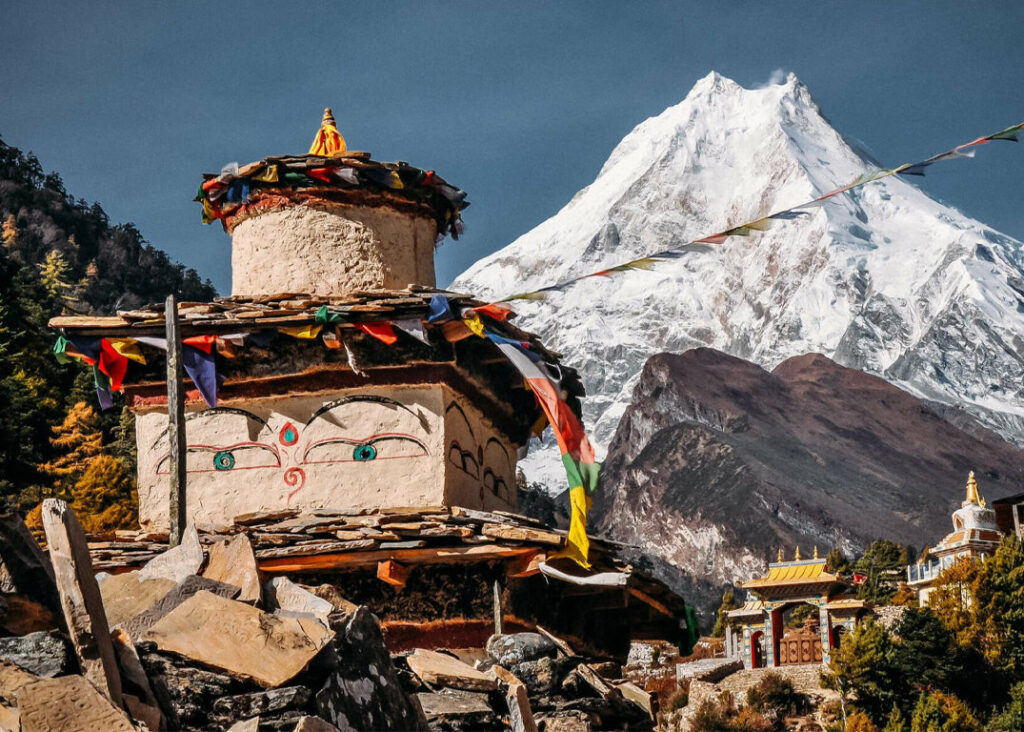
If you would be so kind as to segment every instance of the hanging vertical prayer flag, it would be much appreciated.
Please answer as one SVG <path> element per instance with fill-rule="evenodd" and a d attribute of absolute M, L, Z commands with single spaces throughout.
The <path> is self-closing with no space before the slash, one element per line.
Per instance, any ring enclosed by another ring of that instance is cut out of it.
<path fill-rule="evenodd" d="M 432 324 L 441 323 L 455 318 L 449 301 L 447 297 L 436 293 L 431 296 L 427 321 Z"/>
<path fill-rule="evenodd" d="M 215 408 L 217 404 L 217 380 L 215 358 L 212 352 L 213 341 L 199 345 L 192 345 L 187 342 L 195 339 L 184 339 L 182 347 L 182 366 L 195 385 L 204 400 L 210 408 Z"/>
<path fill-rule="evenodd" d="M 520 372 L 538 400 L 551 426 L 560 449 L 570 488 L 570 526 L 564 549 L 557 556 L 567 557 L 588 569 L 589 540 L 586 533 L 586 517 L 591 501 L 591 495 L 597 490 L 600 465 L 596 461 L 594 451 L 579 419 L 561 396 L 557 385 L 542 363 L 534 362 L 506 339 L 495 339 L 489 332 L 487 335 Z"/>

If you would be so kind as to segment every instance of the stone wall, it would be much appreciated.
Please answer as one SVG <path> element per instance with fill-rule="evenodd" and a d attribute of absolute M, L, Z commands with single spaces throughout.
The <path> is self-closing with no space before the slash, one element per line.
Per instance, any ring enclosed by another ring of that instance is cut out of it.
<path fill-rule="evenodd" d="M 437 227 L 433 218 L 402 213 L 386 207 L 368 207 L 325 202 L 317 205 L 302 204 L 258 214 L 239 222 L 232 231 L 232 294 L 250 296 L 287 292 L 327 295 L 340 295 L 359 290 L 403 289 L 410 284 L 435 286 L 433 257 Z"/>
<path fill-rule="evenodd" d="M 258 399 L 227 400 L 216 409 L 193 408 L 186 414 L 188 520 L 202 527 L 230 524 L 236 515 L 285 508 L 367 508 L 450 505 L 489 510 L 515 508 L 514 477 L 516 448 L 463 398 L 441 384 L 423 387 L 377 387 Z M 138 475 L 141 524 L 149 530 L 166 529 L 169 523 L 169 447 L 166 410 L 152 407 L 137 413 Z"/>

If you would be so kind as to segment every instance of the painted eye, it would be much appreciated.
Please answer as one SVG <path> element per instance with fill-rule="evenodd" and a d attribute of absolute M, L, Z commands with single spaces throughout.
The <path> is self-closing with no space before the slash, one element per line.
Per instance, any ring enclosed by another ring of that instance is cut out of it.
<path fill-rule="evenodd" d="M 364 444 L 356 447 L 353 452 L 353 459 L 356 461 L 368 461 L 376 459 L 377 453 L 376 448 L 368 444 Z"/>
<path fill-rule="evenodd" d="M 235 465 L 236 459 L 231 451 L 220 451 L 215 454 L 213 461 L 215 469 L 221 471 L 231 470 Z"/>

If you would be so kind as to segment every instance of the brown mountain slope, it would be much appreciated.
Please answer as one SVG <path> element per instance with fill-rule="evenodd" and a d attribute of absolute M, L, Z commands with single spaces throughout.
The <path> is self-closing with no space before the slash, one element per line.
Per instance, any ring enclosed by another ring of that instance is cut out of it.
<path fill-rule="evenodd" d="M 797 544 L 809 555 L 812 546 L 856 548 L 883 537 L 920 547 L 935 542 L 950 530 L 950 514 L 962 499 L 968 470 L 975 469 L 984 495 L 991 499 L 1024 490 L 1024 453 L 977 425 L 956 426 L 919 399 L 876 377 L 839 365 L 818 353 L 794 357 L 769 373 L 755 364 L 704 347 L 681 354 L 660 354 L 649 359 L 610 447 L 592 520 L 608 536 L 631 543 L 715 586 L 749 578 L 784 546 L 788 557 Z"/>

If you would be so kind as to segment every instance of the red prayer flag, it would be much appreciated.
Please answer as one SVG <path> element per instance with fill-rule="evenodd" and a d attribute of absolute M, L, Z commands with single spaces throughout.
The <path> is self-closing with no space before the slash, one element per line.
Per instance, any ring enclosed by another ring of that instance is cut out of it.
<path fill-rule="evenodd" d="M 110 379 L 110 388 L 114 391 L 121 391 L 128 366 L 128 359 L 114 348 L 105 337 L 100 344 L 100 353 L 98 363 L 98 369 Z"/>
<path fill-rule="evenodd" d="M 479 307 L 470 308 L 469 312 L 477 313 L 479 315 L 485 315 L 497 321 L 506 321 L 513 313 L 512 309 L 494 303 L 490 303 Z"/>
<path fill-rule="evenodd" d="M 193 347 L 209 355 L 216 341 L 216 337 L 212 335 L 204 335 L 202 336 L 195 336 L 183 339 L 182 338 L 182 343 Z"/>
<path fill-rule="evenodd" d="M 365 333 L 374 337 L 388 345 L 394 344 L 398 339 L 391 324 L 387 322 L 370 322 L 368 323 L 356 323 L 355 326 Z"/>

